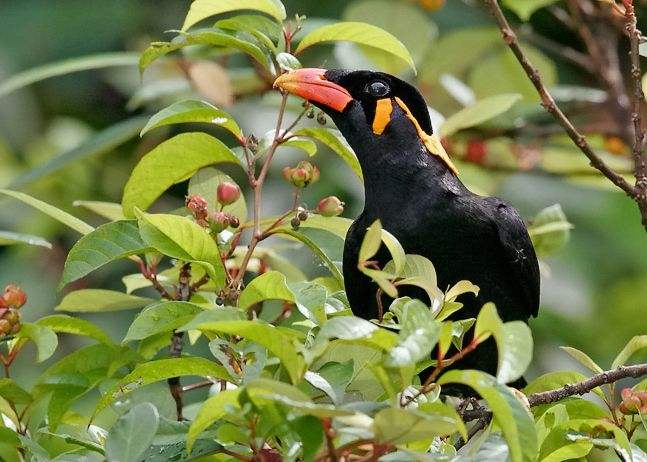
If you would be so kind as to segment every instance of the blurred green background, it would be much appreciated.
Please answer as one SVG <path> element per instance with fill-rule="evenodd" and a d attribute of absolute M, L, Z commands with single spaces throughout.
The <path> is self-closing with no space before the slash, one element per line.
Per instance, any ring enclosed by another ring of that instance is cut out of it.
<path fill-rule="evenodd" d="M 543 262 L 542 305 L 539 318 L 531 322 L 536 342 L 536 355 L 529 377 L 548 370 L 579 367 L 556 347 L 564 344 L 582 349 L 605 366 L 631 337 L 647 331 L 647 238 L 634 203 L 590 173 L 583 156 L 558 135 L 536 137 L 542 127 L 551 134 L 552 121 L 540 109 L 534 92 L 503 45 L 488 13 L 469 1 L 359 0 L 347 1 L 286 0 L 288 14 L 306 14 L 311 25 L 330 19 L 362 20 L 385 28 L 403 40 L 416 60 L 420 72 L 416 78 L 391 59 L 348 44 L 320 47 L 303 55 L 304 65 L 332 67 L 375 67 L 404 75 L 422 88 L 434 114 L 448 116 L 472 100 L 499 93 L 521 93 L 524 99 L 514 110 L 484 127 L 455 135 L 450 140 L 454 156 L 468 160 L 476 142 L 488 152 L 486 161 L 459 163 L 465 180 L 474 189 L 508 199 L 528 218 L 545 207 L 559 202 L 574 226 L 567 246 Z M 170 132 L 160 132 L 127 141 L 98 155 L 87 155 L 35 180 L 20 175 L 92 141 L 104 129 L 142 114 L 149 114 L 182 95 L 198 93 L 234 114 L 243 128 L 260 136 L 275 123 L 275 95 L 262 95 L 263 83 L 246 74 L 246 59 L 235 55 L 219 68 L 185 68 L 168 60 L 149 69 L 141 81 L 136 65 L 81 72 L 45 80 L 0 98 L 0 186 L 17 187 L 98 225 L 102 220 L 71 204 L 77 199 L 119 202 L 123 185 L 137 160 Z M 111 0 L 106 2 L 74 0 L 3 0 L 0 5 L 0 82 L 12 74 L 54 61 L 101 52 L 143 50 L 151 40 L 168 40 L 163 31 L 179 28 L 190 2 L 175 0 Z M 63 294 L 57 288 L 66 252 L 79 236 L 14 200 L 0 199 L 0 229 L 43 236 L 54 244 L 52 250 L 18 245 L 0 247 L 0 286 L 14 282 L 26 290 L 30 299 L 22 311 L 25 321 L 51 313 Z M 610 148 L 603 103 L 594 80 L 568 61 L 533 43 L 531 54 L 578 124 L 598 123 L 591 141 L 621 168 L 629 161 L 626 147 Z M 353 218 L 362 210 L 362 186 L 336 157 L 322 149 L 313 160 L 322 168 L 322 181 L 306 191 L 305 199 L 312 207 L 321 196 L 334 193 L 347 202 L 346 217 Z M 268 186 L 264 205 L 266 214 L 283 210 L 291 197 L 278 173 L 283 165 L 296 162 L 304 154 L 285 150 L 275 163 L 273 179 Z M 579 46 L 571 31 L 557 27 L 550 12 L 541 10 L 522 28 L 531 43 L 539 34 L 553 41 Z M 121 276 L 137 271 L 129 261 L 107 267 L 74 286 L 122 289 Z M 134 313 L 122 312 L 105 315 L 87 315 L 119 340 Z M 34 351 L 25 352 L 16 366 L 16 375 L 27 382 L 38 374 L 33 365 Z M 41 369 L 78 347 L 83 340 L 66 338 L 57 355 L 37 368 Z M 182 201 L 185 188 L 181 184 L 162 200 L 167 208 Z M 308 266 L 315 261 L 304 249 L 295 253 Z"/>

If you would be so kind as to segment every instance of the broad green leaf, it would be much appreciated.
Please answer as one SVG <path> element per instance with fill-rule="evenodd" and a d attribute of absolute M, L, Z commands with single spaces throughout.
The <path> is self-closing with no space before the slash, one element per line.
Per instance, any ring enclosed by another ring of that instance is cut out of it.
<path fill-rule="evenodd" d="M 252 280 L 242 292 L 239 298 L 239 306 L 244 309 L 248 309 L 255 304 L 267 300 L 284 300 L 294 302 L 295 300 L 294 294 L 289 288 L 284 275 L 276 271 L 268 271 Z"/>
<path fill-rule="evenodd" d="M 248 41 L 215 29 L 204 29 L 183 34 L 176 36 L 171 42 L 153 42 L 142 54 L 139 63 L 139 67 L 142 72 L 153 62 L 163 56 L 169 53 L 188 46 L 195 45 L 203 45 L 224 47 L 237 49 L 247 54 L 265 68 L 269 66 L 268 57 L 259 47 Z"/>
<path fill-rule="evenodd" d="M 243 137 L 242 131 L 233 117 L 226 112 L 214 106 L 207 102 L 198 100 L 184 100 L 172 104 L 157 113 L 151 117 L 146 125 L 140 132 L 140 136 L 155 128 L 167 125 L 181 123 L 193 123 L 200 122 L 218 125 L 228 130 L 241 141 Z"/>
<path fill-rule="evenodd" d="M 485 98 L 477 102 L 471 106 L 465 108 L 447 118 L 441 127 L 440 132 L 443 137 L 449 136 L 460 130 L 476 126 L 507 111 L 517 102 L 522 99 L 520 94 L 502 94 Z"/>
<path fill-rule="evenodd" d="M 413 59 L 407 49 L 396 37 L 380 28 L 372 25 L 361 22 L 338 22 L 333 24 L 322 26 L 312 31 L 302 38 L 295 52 L 297 55 L 305 49 L 313 45 L 324 42 L 339 41 L 348 41 L 378 49 L 390 54 L 406 62 L 415 73 L 416 68 Z"/>
<path fill-rule="evenodd" d="M 317 226 L 302 226 L 297 231 L 290 229 L 289 225 L 280 227 L 272 231 L 272 234 L 286 235 L 298 240 L 308 247 L 313 253 L 318 256 L 328 269 L 333 277 L 338 281 L 340 285 L 343 285 L 343 276 L 337 262 L 341 263 L 340 259 L 336 259 L 332 253 L 340 253 L 334 251 L 343 249 L 343 238 L 339 237 L 337 233 L 322 229 Z M 317 216 L 311 216 L 303 225 L 309 222 Z"/>
<path fill-rule="evenodd" d="M 102 328 L 86 320 L 65 315 L 60 314 L 58 315 L 52 315 L 44 317 L 35 322 L 37 325 L 50 328 L 57 333 L 64 333 L 83 336 L 91 338 L 107 345 L 113 345 L 114 343 Z"/>
<path fill-rule="evenodd" d="M 252 35 L 264 46 L 273 53 L 277 53 L 277 47 L 274 42 L 278 40 L 281 30 L 281 26 L 276 22 L 265 16 L 256 14 L 244 14 L 220 20 L 215 23 L 215 27 L 223 30 L 240 31 L 248 33 Z"/>
<path fill-rule="evenodd" d="M 334 129 L 319 127 L 307 127 L 296 130 L 295 135 L 312 138 L 324 144 L 340 157 L 352 170 L 360 180 L 363 180 L 362 170 L 358 160 L 354 152 L 338 130 Z"/>
<path fill-rule="evenodd" d="M 113 52 L 111 53 L 104 53 L 74 58 L 47 64 L 33 68 L 15 75 L 5 80 L 0 85 L 0 97 L 36 82 L 49 78 L 85 70 L 96 69 L 108 67 L 125 66 L 135 66 L 139 58 L 139 53 L 123 52 Z"/>
<path fill-rule="evenodd" d="M 528 21 L 534 12 L 545 7 L 557 2 L 557 0 L 502 0 L 503 5 L 512 11 L 523 21 Z"/>
<path fill-rule="evenodd" d="M 224 306 L 219 308 L 204 310 L 191 319 L 188 323 L 175 329 L 179 331 L 201 330 L 211 330 L 212 324 L 223 321 L 246 320 L 246 312 L 238 308 Z M 214 325 L 214 329 L 218 326 Z"/>
<path fill-rule="evenodd" d="M 52 245 L 46 240 L 40 237 L 28 234 L 9 232 L 11 231 L 0 231 L 0 246 L 5 246 L 17 244 L 25 244 L 44 247 L 50 249 L 52 248 Z"/>
<path fill-rule="evenodd" d="M 498 353 L 497 381 L 503 384 L 511 382 L 519 378 L 526 371 L 532 357 L 533 342 L 529 327 L 521 321 L 508 322 L 504 324 L 501 320 L 493 303 L 488 303 L 481 308 L 476 321 L 474 336 L 480 343 L 492 335 L 496 341 Z"/>
<path fill-rule="evenodd" d="M 139 132 L 146 122 L 146 116 L 135 116 L 112 125 L 89 137 L 79 145 L 71 149 L 58 154 L 34 168 L 16 177 L 10 182 L 9 188 L 18 189 L 43 177 L 54 174 L 71 165 L 112 152 L 119 146 L 136 137 Z"/>
<path fill-rule="evenodd" d="M 402 268 L 398 273 L 399 280 L 395 282 L 395 286 L 408 285 L 413 285 L 422 288 L 427 294 L 430 300 L 431 306 L 431 310 L 435 313 L 439 311 L 442 306 L 444 295 L 437 286 L 437 277 L 435 269 L 431 261 L 424 256 L 407 254 Z M 391 273 L 395 272 L 395 267 L 394 263 L 390 262 L 385 266 L 384 270 Z"/>
<path fill-rule="evenodd" d="M 188 178 L 204 166 L 220 163 L 232 163 L 240 165 L 239 160 L 233 152 L 220 141 L 211 136 L 204 133 L 182 133 L 160 144 L 144 156 L 134 169 L 124 189 L 122 203 L 125 217 L 133 218 L 135 207 L 145 210 L 171 186 Z"/>
<path fill-rule="evenodd" d="M 642 349 L 647 348 L 647 335 L 642 335 L 633 337 L 625 346 L 621 352 L 617 355 L 612 364 L 612 368 L 616 368 L 622 365 L 625 365 L 632 355 Z"/>
<path fill-rule="evenodd" d="M 141 460 L 141 457 L 151 444 L 158 428 L 159 422 L 159 415 L 155 406 L 150 403 L 140 403 L 132 408 L 117 420 L 117 421 L 111 428 L 106 440 L 105 445 L 106 456 L 108 460 L 122 462 L 137 462 Z"/>
<path fill-rule="evenodd" d="M 144 253 L 151 248 L 141 239 L 136 220 L 125 220 L 104 224 L 81 238 L 72 248 L 68 254 L 64 267 L 60 287 L 83 277 L 95 270 L 113 261 L 137 254 Z"/>
<path fill-rule="evenodd" d="M 211 236 L 202 228 L 190 219 L 176 215 L 164 214 L 148 214 L 135 209 L 138 217 L 140 233 L 143 241 L 163 254 L 178 259 L 189 262 L 194 262 L 202 266 L 215 284 L 220 287 L 225 283 L 225 272 L 218 247 Z"/>
<path fill-rule="evenodd" d="M 411 300 L 403 304 L 397 315 L 401 328 L 398 337 L 398 344 L 390 350 L 384 364 L 388 367 L 400 367 L 408 365 L 414 365 L 419 361 L 430 355 L 431 351 L 438 341 L 440 332 L 441 324 L 433 318 L 432 314 L 428 307 L 418 300 Z"/>
<path fill-rule="evenodd" d="M 285 52 L 281 52 L 276 56 L 276 60 L 282 70 L 290 71 L 302 68 L 302 66 L 298 59 L 294 55 Z"/>
<path fill-rule="evenodd" d="M 66 294 L 54 311 L 82 312 L 98 312 L 117 311 L 141 308 L 153 302 L 153 299 L 125 294 L 121 292 L 99 289 L 82 289 Z"/>
<path fill-rule="evenodd" d="M 603 369 L 596 363 L 585 353 L 575 348 L 563 346 L 559 349 L 561 349 L 584 366 L 595 373 L 602 373 Z"/>
<path fill-rule="evenodd" d="M 406 262 L 406 257 L 405 252 L 402 246 L 398 240 L 391 233 L 384 229 L 382 229 L 381 239 L 388 249 L 392 257 L 394 266 L 394 273 L 396 276 L 400 275 L 405 268 Z"/>
<path fill-rule="evenodd" d="M 376 325 L 366 320 L 360 318 L 349 316 L 342 316 L 329 319 L 321 328 L 317 336 L 317 340 L 324 339 L 338 338 L 344 340 L 354 340 L 368 337 L 379 329 Z"/>
<path fill-rule="evenodd" d="M 480 371 L 472 370 L 452 370 L 442 375 L 438 383 L 442 385 L 449 383 L 458 383 L 466 385 L 474 389 L 487 403 L 493 414 L 494 421 L 501 429 L 508 445 L 510 453 L 510 460 L 514 462 L 535 461 L 538 451 L 536 433 L 533 419 L 526 408 L 512 393 L 506 386 L 497 382 L 495 378 Z"/>
<path fill-rule="evenodd" d="M 370 23 L 384 29 L 399 39 L 406 47 L 416 63 L 420 62 L 435 45 L 435 39 L 438 33 L 438 29 L 432 18 L 425 14 L 421 14 L 419 6 L 413 2 L 394 2 L 390 0 L 366 0 L 349 2 L 341 19 L 347 21 L 365 21 L 369 18 Z M 361 52 L 380 69 L 394 75 L 402 73 L 406 65 L 390 56 L 366 46 L 358 45 Z M 344 59 L 353 59 L 352 55 Z"/>
<path fill-rule="evenodd" d="M 264 346 L 270 352 L 280 359 L 282 365 L 288 373 L 293 383 L 297 383 L 304 371 L 305 363 L 302 357 L 297 354 L 297 350 L 294 343 L 296 338 L 289 335 L 283 330 L 272 325 L 263 323 L 259 321 L 252 321 L 243 320 L 239 321 L 224 321 L 210 322 L 205 325 L 206 330 L 240 336 Z M 202 326 L 196 326 L 198 330 Z"/>
<path fill-rule="evenodd" d="M 238 408 L 238 398 L 240 390 L 237 389 L 233 390 L 227 390 L 221 391 L 208 399 L 203 403 L 195 418 L 191 423 L 186 439 L 187 449 L 190 452 L 197 438 L 204 430 L 227 414 L 228 410 L 234 408 Z"/>
<path fill-rule="evenodd" d="M 378 251 L 382 243 L 381 237 L 382 233 L 382 227 L 380 221 L 376 219 L 367 230 L 362 242 L 359 253 L 359 263 L 361 264 L 370 260 Z"/>
<path fill-rule="evenodd" d="M 190 321 L 193 317 L 204 310 L 201 307 L 192 303 L 177 301 L 168 301 L 159 303 L 148 307 L 139 314 L 134 320 L 130 326 L 126 335 L 122 343 L 139 340 L 164 332 L 171 332 Z"/>
<path fill-rule="evenodd" d="M 270 0 L 196 0 L 192 3 L 181 30 L 186 30 L 203 19 L 216 15 L 229 12 L 243 10 L 252 10 L 264 13 L 274 18 L 281 23 L 286 17 L 286 12 L 281 2 Z"/>
<path fill-rule="evenodd" d="M 82 234 L 87 234 L 95 229 L 94 228 L 81 220 L 49 204 L 21 192 L 4 189 L 0 189 L 0 193 L 14 198 L 48 215 L 58 221 Z"/>
<path fill-rule="evenodd" d="M 425 440 L 430 440 L 438 436 L 446 436 L 455 433 L 460 424 L 458 423 L 459 419 L 443 415 L 437 415 L 426 413 L 413 409 L 386 408 L 380 411 L 376 414 L 373 422 L 373 430 L 376 438 L 380 443 L 400 444 Z"/>
<path fill-rule="evenodd" d="M 22 323 L 20 331 L 16 335 L 15 339 L 11 342 L 11 349 L 14 349 L 23 344 L 27 340 L 33 341 L 37 349 L 37 357 L 36 362 L 41 363 L 53 355 L 58 345 L 58 339 L 53 329 L 33 323 Z"/>
<path fill-rule="evenodd" d="M 511 51 L 506 47 L 499 52 L 491 53 L 481 59 L 471 63 L 474 67 L 469 74 L 466 82 L 474 91 L 479 99 L 504 93 L 517 93 L 523 96 L 523 102 L 529 103 L 539 101 L 539 96 L 535 88 Z M 556 68 L 553 62 L 537 49 L 526 44 L 522 44 L 523 49 L 531 63 L 538 69 L 545 85 L 550 88 L 557 83 L 558 78 Z M 463 44 L 463 50 L 467 46 Z"/>
<path fill-rule="evenodd" d="M 106 218 L 111 221 L 117 221 L 126 219 L 123 213 L 123 209 L 121 204 L 117 203 L 98 201 L 87 201 L 77 200 L 72 204 L 76 207 L 81 207 L 91 211 L 100 216 Z"/>
<path fill-rule="evenodd" d="M 219 211 L 221 207 L 217 200 L 217 189 L 219 184 L 226 181 L 227 182 L 235 183 L 235 181 L 228 175 L 213 167 L 207 167 L 200 170 L 192 176 L 189 182 L 188 191 L 189 195 L 196 194 L 204 198 L 207 201 L 209 213 Z M 241 223 L 247 220 L 247 207 L 244 195 L 241 193 L 239 199 L 233 203 L 222 208 L 222 211 L 235 215 Z"/>
<path fill-rule="evenodd" d="M 316 154 L 317 150 L 317 145 L 311 140 L 303 137 L 293 136 L 286 141 L 280 144 L 281 147 L 288 147 L 301 150 L 305 152 L 308 156 L 312 156 Z"/>
<path fill-rule="evenodd" d="M 559 204 L 555 204 L 540 211 L 532 220 L 528 228 L 528 232 L 532 240 L 536 251 L 539 256 L 547 256 L 553 254 L 562 248 L 568 241 L 570 237 L 570 230 L 574 227 L 567 219 Z"/>
<path fill-rule="evenodd" d="M 146 385 L 173 377 L 188 376 L 213 377 L 219 379 L 231 381 L 231 378 L 224 368 L 212 361 L 198 357 L 183 357 L 179 358 L 163 359 L 138 364 L 133 371 L 121 379 L 104 393 L 95 410 L 94 416 L 116 399 Z"/>
<path fill-rule="evenodd" d="M 0 379 L 0 397 L 4 398 L 14 404 L 26 404 L 30 403 L 33 399 L 29 392 L 28 392 L 21 387 L 12 380 L 8 378 L 3 378 L 5 379 Z"/>

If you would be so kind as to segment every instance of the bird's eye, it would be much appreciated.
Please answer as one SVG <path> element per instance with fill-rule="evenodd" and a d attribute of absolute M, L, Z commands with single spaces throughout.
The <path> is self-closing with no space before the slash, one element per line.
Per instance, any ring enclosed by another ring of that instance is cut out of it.
<path fill-rule="evenodd" d="M 388 85 L 381 81 L 375 81 L 368 84 L 366 90 L 371 96 L 376 97 L 381 97 L 386 96 L 390 89 L 389 89 Z"/>

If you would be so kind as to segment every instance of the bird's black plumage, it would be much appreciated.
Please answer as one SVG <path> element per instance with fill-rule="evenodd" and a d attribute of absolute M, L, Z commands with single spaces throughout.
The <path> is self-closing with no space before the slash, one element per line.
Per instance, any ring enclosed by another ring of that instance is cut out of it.
<path fill-rule="evenodd" d="M 399 240 L 407 253 L 425 256 L 432 261 L 436 269 L 439 289 L 445 290 L 460 280 L 467 279 L 480 287 L 478 298 L 468 293 L 460 298 L 465 307 L 455 314 L 455 318 L 476 317 L 484 303 L 494 301 L 502 320 L 527 320 L 537 315 L 539 302 L 539 271 L 535 252 L 525 226 L 517 211 L 503 200 L 476 195 L 467 189 L 444 160 L 430 153 L 414 123 L 400 104 L 395 104 L 397 98 L 403 102 L 426 135 L 433 133 L 425 100 L 414 87 L 388 74 L 366 71 L 328 70 L 324 75 L 326 80 L 346 89 L 352 98 L 343 111 L 335 110 L 320 102 L 313 102 L 329 115 L 357 154 L 364 175 L 365 193 L 364 209 L 351 226 L 346 239 L 343 265 L 345 285 L 351 307 L 355 314 L 368 319 L 377 317 L 376 285 L 357 269 L 359 249 L 367 229 L 376 219 Z M 456 367 L 480 369 L 495 375 L 497 366 L 496 346 L 492 340 L 488 340 L 460 362 Z M 388 124 L 379 135 L 372 128 L 378 99 L 390 98 L 393 102 Z M 410 295 L 426 300 L 425 293 L 414 288 L 400 291 L 400 295 Z M 391 257 L 383 246 L 376 258 L 383 266 Z M 375 81 L 385 84 L 389 91 L 385 94 L 382 84 L 371 86 Z"/>

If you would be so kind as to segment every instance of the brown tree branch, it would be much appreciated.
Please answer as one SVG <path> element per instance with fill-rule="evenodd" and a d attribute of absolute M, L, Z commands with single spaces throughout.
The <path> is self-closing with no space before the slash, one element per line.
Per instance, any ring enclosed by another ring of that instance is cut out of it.
<path fill-rule="evenodd" d="M 589 160 L 591 166 L 597 169 L 614 184 L 621 189 L 631 198 L 636 198 L 636 189 L 621 176 L 610 168 L 593 150 L 586 139 L 574 126 L 568 118 L 559 108 L 542 81 L 538 70 L 534 67 L 521 49 L 516 35 L 505 17 L 497 0 L 484 0 L 495 19 L 502 33 L 504 40 L 508 45 L 521 65 L 539 94 L 544 108 L 549 112 L 564 129 L 570 138 Z"/>
<path fill-rule="evenodd" d="M 553 403 L 575 395 L 583 395 L 602 385 L 614 383 L 625 378 L 635 378 L 642 377 L 647 375 L 647 363 L 627 366 L 623 366 L 594 375 L 583 381 L 571 384 L 567 384 L 562 387 L 552 390 L 531 394 L 527 396 L 530 407 Z M 461 412 L 461 416 L 465 422 L 467 422 L 485 417 L 491 416 L 491 411 L 484 407 L 479 407 L 475 409 L 466 410 Z"/>

